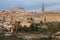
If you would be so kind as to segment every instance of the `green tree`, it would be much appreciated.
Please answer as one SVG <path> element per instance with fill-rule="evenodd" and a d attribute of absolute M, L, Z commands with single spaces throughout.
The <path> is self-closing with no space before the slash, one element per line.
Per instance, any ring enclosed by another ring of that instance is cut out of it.
<path fill-rule="evenodd" d="M 30 31 L 38 31 L 39 29 L 36 24 L 32 23 L 30 26 Z"/>
<path fill-rule="evenodd" d="M 15 31 L 17 33 L 21 26 L 20 24 L 21 22 L 20 21 L 16 21 L 14 25 Z"/>
<path fill-rule="evenodd" d="M 23 30 L 24 32 L 28 32 L 28 28 L 25 24 Z"/>

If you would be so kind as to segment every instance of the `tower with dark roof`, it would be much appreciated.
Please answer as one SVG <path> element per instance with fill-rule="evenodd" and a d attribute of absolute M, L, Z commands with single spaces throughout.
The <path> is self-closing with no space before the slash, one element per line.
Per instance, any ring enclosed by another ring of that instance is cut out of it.
<path fill-rule="evenodd" d="M 44 12 L 44 3 L 42 3 L 42 12 Z"/>

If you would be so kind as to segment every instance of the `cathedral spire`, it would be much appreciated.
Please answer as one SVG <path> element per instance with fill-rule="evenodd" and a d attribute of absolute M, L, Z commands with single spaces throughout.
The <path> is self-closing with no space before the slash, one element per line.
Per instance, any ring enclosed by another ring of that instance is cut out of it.
<path fill-rule="evenodd" d="M 42 3 L 42 12 L 44 12 L 44 3 Z"/>

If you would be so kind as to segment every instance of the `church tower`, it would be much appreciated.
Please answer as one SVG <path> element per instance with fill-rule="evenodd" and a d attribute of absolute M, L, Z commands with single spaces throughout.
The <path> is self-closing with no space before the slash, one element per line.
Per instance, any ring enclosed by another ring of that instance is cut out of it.
<path fill-rule="evenodd" d="M 44 3 L 42 3 L 42 12 L 44 12 Z"/>

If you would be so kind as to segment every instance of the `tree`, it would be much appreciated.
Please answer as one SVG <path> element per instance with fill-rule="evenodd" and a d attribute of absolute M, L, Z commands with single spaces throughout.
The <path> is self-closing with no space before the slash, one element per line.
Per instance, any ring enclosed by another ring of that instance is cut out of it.
<path fill-rule="evenodd" d="M 46 16 L 44 20 L 46 23 Z"/>
<path fill-rule="evenodd" d="M 30 26 L 30 31 L 38 31 L 39 28 L 38 28 L 36 24 L 32 23 Z"/>
<path fill-rule="evenodd" d="M 30 20 L 33 21 L 35 20 L 31 17 Z"/>
<path fill-rule="evenodd" d="M 5 17 L 4 15 L 2 23 L 6 22 L 5 21 Z"/>
<path fill-rule="evenodd" d="M 19 28 L 21 27 L 20 23 L 22 23 L 20 21 L 16 21 L 14 25 L 15 31 L 17 33 Z"/>
<path fill-rule="evenodd" d="M 25 24 L 23 30 L 24 32 L 28 32 L 28 28 Z"/>

